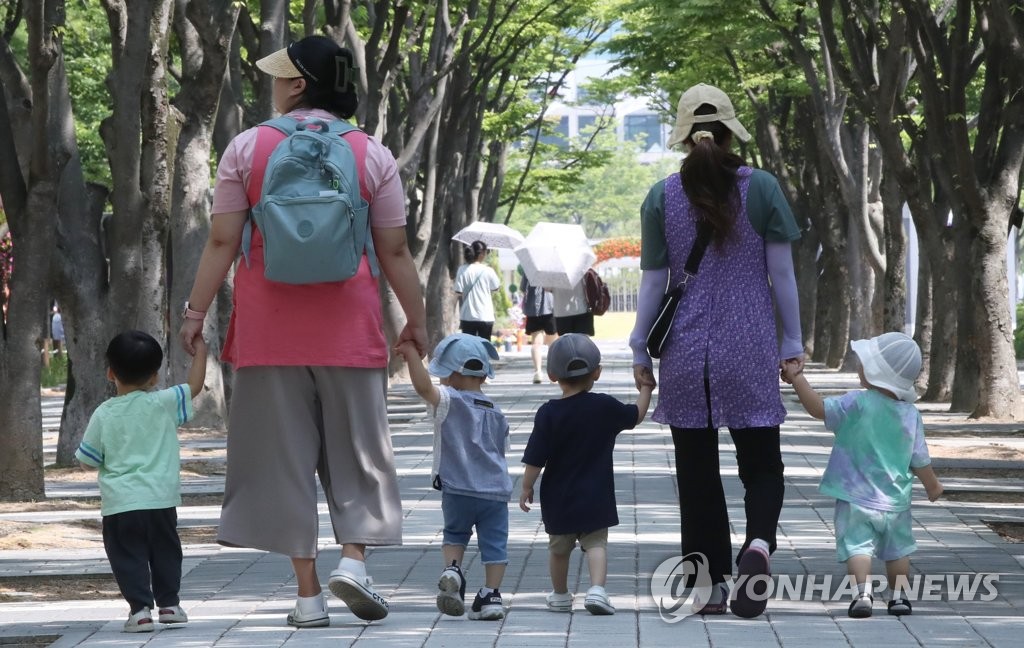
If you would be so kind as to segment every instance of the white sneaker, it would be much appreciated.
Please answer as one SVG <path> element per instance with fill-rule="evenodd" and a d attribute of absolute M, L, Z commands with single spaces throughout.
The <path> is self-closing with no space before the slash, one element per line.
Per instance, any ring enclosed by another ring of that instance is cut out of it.
<path fill-rule="evenodd" d="M 187 615 L 183 609 L 179 606 L 173 606 L 163 607 L 159 608 L 159 614 L 158 619 L 160 623 L 167 624 L 187 623 L 188 619 Z"/>
<path fill-rule="evenodd" d="M 600 586 L 592 586 L 587 592 L 584 605 L 586 610 L 594 615 L 614 615 L 615 609 L 611 604 L 609 600 L 604 587 Z"/>
<path fill-rule="evenodd" d="M 533 380 L 533 384 L 540 384 L 542 381 L 542 374 L 539 370 L 534 373 Z"/>
<path fill-rule="evenodd" d="M 332 593 L 343 601 L 358 618 L 371 621 L 383 619 L 389 614 L 389 603 L 372 588 L 372 579 L 368 576 L 361 578 L 343 568 L 339 568 L 331 572 L 329 583 L 329 588 Z"/>
<path fill-rule="evenodd" d="M 573 602 L 573 595 L 568 592 L 561 593 L 551 592 L 546 597 L 546 605 L 549 610 L 555 612 L 567 612 L 571 611 Z"/>
<path fill-rule="evenodd" d="M 294 609 L 287 617 L 287 624 L 296 628 L 319 627 L 326 627 L 330 625 L 330 620 L 327 603 L 324 596 L 321 593 L 321 609 L 308 612 L 302 612 L 297 601 Z"/>
<path fill-rule="evenodd" d="M 154 624 L 152 618 L 151 612 L 149 608 L 144 608 L 131 615 L 124 625 L 123 632 L 130 633 L 145 633 L 154 631 Z"/>

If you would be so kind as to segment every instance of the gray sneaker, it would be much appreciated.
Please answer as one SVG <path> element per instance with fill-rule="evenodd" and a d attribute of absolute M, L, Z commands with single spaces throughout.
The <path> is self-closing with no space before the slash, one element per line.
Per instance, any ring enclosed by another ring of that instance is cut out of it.
<path fill-rule="evenodd" d="M 436 598 L 436 604 L 439 611 L 450 616 L 462 616 L 465 612 L 465 596 L 466 580 L 460 568 L 454 560 L 452 564 L 444 569 L 438 583 L 439 592 Z"/>

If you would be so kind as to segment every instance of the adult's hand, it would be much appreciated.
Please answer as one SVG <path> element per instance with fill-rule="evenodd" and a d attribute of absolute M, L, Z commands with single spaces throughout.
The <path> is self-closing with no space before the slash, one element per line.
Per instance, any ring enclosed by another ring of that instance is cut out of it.
<path fill-rule="evenodd" d="M 637 364 L 633 366 L 635 383 L 638 390 L 645 385 L 655 388 L 657 384 L 652 368 L 642 365 Z"/>
<path fill-rule="evenodd" d="M 786 369 L 788 363 L 794 373 L 799 373 L 803 371 L 806 360 L 806 354 L 800 354 L 800 355 L 785 359 L 779 363 L 780 372 Z M 797 363 L 794 368 L 790 363 Z"/>
<path fill-rule="evenodd" d="M 426 357 L 428 345 L 426 328 L 422 326 L 413 326 L 407 323 L 401 332 L 395 344 L 396 348 L 406 342 L 412 342 L 415 346 L 421 358 Z"/>
<path fill-rule="evenodd" d="M 180 340 L 183 348 L 190 356 L 194 356 L 196 352 L 195 344 L 194 342 L 197 337 L 202 338 L 203 320 L 185 318 L 182 323 L 179 333 Z"/>

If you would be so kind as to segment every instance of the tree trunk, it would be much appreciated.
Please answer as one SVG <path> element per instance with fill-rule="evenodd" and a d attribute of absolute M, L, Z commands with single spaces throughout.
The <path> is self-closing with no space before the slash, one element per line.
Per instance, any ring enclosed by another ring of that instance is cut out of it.
<path fill-rule="evenodd" d="M 178 0 L 174 26 L 182 56 L 182 79 L 180 91 L 173 101 L 178 113 L 175 121 L 180 125 L 175 156 L 169 247 L 170 300 L 167 354 L 171 385 L 186 382 L 191 359 L 184 351 L 177 336 L 181 310 L 190 293 L 199 259 L 208 237 L 211 200 L 209 155 L 213 142 L 217 109 L 227 71 L 228 52 L 233 40 L 239 7 L 228 0 L 209 2 Z M 220 353 L 222 342 L 216 316 L 211 315 L 204 324 L 204 334 L 209 346 L 206 389 L 194 402 L 195 416 L 190 425 L 198 427 L 222 427 L 227 417 Z M 216 299 L 207 311 L 212 314 L 218 313 L 220 305 Z"/>
<path fill-rule="evenodd" d="M 917 290 L 915 309 L 915 328 L 913 336 L 922 352 L 922 368 L 921 373 L 915 384 L 916 389 L 921 393 L 926 393 L 921 399 L 926 399 L 933 354 L 932 345 L 934 322 L 933 295 L 935 291 L 930 259 L 928 255 L 924 253 L 923 247 L 919 247 Z"/>
<path fill-rule="evenodd" d="M 886 268 L 884 276 L 884 307 L 882 329 L 886 331 L 904 331 L 906 327 L 907 289 L 906 291 L 907 236 L 904 229 L 903 202 L 895 174 L 885 173 L 882 179 L 882 203 L 884 223 L 884 237 Z"/>
<path fill-rule="evenodd" d="M 1006 253 L 1007 238 L 1006 219 L 988 217 L 970 248 L 972 267 L 977 269 L 972 275 L 974 316 L 977 359 L 981 385 L 976 404 L 972 411 L 972 417 L 992 417 L 1005 420 L 1019 420 L 1024 414 L 1021 392 L 1013 344 L 1013 329 L 1009 310 Z M 998 214 L 1005 206 L 994 201 L 986 206 L 986 214 Z"/>

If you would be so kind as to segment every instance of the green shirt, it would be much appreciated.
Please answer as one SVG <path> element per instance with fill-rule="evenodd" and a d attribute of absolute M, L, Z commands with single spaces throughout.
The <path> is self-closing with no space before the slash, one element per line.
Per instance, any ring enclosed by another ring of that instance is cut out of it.
<path fill-rule="evenodd" d="M 746 208 L 747 217 L 752 227 L 765 241 L 782 242 L 797 240 L 801 236 L 799 228 L 789 206 L 775 177 L 769 173 L 755 168 L 750 177 Z M 666 180 L 661 180 L 651 188 L 641 208 L 642 247 L 641 254 L 641 269 L 650 270 L 668 267 L 669 263 L 665 232 L 664 196 Z"/>
<path fill-rule="evenodd" d="M 177 435 L 177 427 L 193 417 L 190 386 L 183 384 L 159 391 L 136 391 L 109 399 L 100 405 L 91 417 L 76 457 L 82 463 L 98 468 L 101 497 L 101 515 L 106 516 L 128 511 L 170 508 L 180 505 L 180 448 Z"/>

